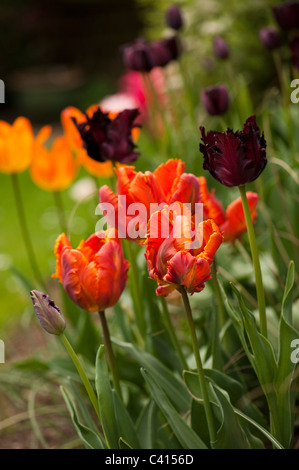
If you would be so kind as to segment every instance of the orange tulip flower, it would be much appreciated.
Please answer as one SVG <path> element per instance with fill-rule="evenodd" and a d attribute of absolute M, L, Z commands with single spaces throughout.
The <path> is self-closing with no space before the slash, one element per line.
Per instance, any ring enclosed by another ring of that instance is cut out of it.
<path fill-rule="evenodd" d="M 149 221 L 145 255 L 147 262 L 150 277 L 157 282 L 158 286 L 156 294 L 166 296 L 180 286 L 184 286 L 189 293 L 199 292 L 205 287 L 205 282 L 211 279 L 210 266 L 213 261 L 216 252 L 224 239 L 217 224 L 211 219 L 200 223 L 194 232 L 194 217 L 187 211 L 183 212 L 183 204 L 177 203 L 175 208 L 166 205 L 162 211 L 158 211 L 152 215 Z M 194 243 L 197 237 L 199 243 Z M 168 232 L 170 236 L 165 236 Z M 181 216 L 185 213 L 185 217 Z M 180 232 L 176 231 L 180 228 Z"/>
<path fill-rule="evenodd" d="M 24 117 L 18 117 L 13 123 L 12 125 L 4 121 L 0 121 L 0 172 L 11 174 L 21 172 L 28 168 L 31 162 L 33 154 L 34 135 L 30 121 Z"/>
<path fill-rule="evenodd" d="M 134 167 L 130 166 L 123 166 L 116 169 L 116 173 L 118 178 L 117 182 L 116 195 L 107 185 L 100 187 L 99 194 L 101 203 L 110 203 L 114 208 L 115 220 L 110 220 L 107 213 L 107 221 L 109 226 L 114 226 L 119 227 L 122 222 L 119 219 L 119 203 L 118 196 L 126 196 L 126 203 L 125 212 L 127 207 L 134 203 L 142 203 L 146 210 L 146 216 L 141 227 L 139 227 L 139 231 L 142 235 L 134 240 L 139 243 L 143 243 L 142 239 L 146 237 L 147 223 L 151 214 L 152 205 L 171 204 L 177 201 L 184 203 L 190 203 L 192 207 L 200 200 L 198 179 L 194 175 L 190 174 L 184 173 L 184 163 L 180 160 L 171 159 L 161 165 L 153 172 L 147 171 L 144 173 L 140 172 L 136 172 Z M 126 226 L 134 219 L 135 214 L 131 215 L 126 214 Z M 156 206 L 155 210 L 159 209 Z"/>
<path fill-rule="evenodd" d="M 81 241 L 77 249 L 73 249 L 68 239 L 64 233 L 58 236 L 55 244 L 56 266 L 56 272 L 52 277 L 60 279 L 66 292 L 75 303 L 82 308 L 90 312 L 101 311 L 116 304 L 126 285 L 129 263 L 124 259 L 120 242 L 115 236 L 115 231 L 112 229 L 105 232 L 98 232 L 92 235 L 86 240 Z"/>
<path fill-rule="evenodd" d="M 49 150 L 44 144 L 50 135 L 51 131 L 51 126 L 44 126 L 39 133 L 34 144 L 33 158 L 30 168 L 30 172 L 32 179 L 36 185 L 45 190 L 50 191 L 58 191 L 66 189 L 73 181 L 75 177 L 77 168 L 76 164 L 65 137 L 61 136 L 56 138 L 53 143 L 52 147 Z"/>
<path fill-rule="evenodd" d="M 247 230 L 241 199 L 240 197 L 234 201 L 224 210 L 222 205 L 218 199 L 214 196 L 214 190 L 211 192 L 208 191 L 207 182 L 205 177 L 199 177 L 201 201 L 204 205 L 204 215 L 206 219 L 211 218 L 219 225 L 224 237 L 224 242 L 229 242 L 234 243 L 234 241 L 240 238 L 242 234 L 246 232 Z M 246 193 L 251 214 L 252 221 L 255 222 L 257 215 L 258 194 L 250 191 Z"/>

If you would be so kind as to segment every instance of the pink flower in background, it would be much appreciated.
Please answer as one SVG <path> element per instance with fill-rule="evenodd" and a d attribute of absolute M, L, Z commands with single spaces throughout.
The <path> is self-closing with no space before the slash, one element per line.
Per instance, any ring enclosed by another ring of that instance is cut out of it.
<path fill-rule="evenodd" d="M 146 120 L 148 116 L 148 107 L 155 101 L 155 97 L 153 95 L 153 91 L 146 87 L 144 79 L 141 72 L 135 71 L 129 71 L 120 77 L 119 82 L 119 92 L 128 96 L 135 102 L 141 113 L 141 121 Z M 149 73 L 150 78 L 159 98 L 160 102 L 165 100 L 164 89 L 164 76 L 162 70 L 155 68 Z"/>

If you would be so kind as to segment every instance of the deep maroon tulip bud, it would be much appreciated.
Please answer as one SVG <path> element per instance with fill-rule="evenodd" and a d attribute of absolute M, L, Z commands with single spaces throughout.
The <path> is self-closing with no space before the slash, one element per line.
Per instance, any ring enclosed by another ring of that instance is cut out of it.
<path fill-rule="evenodd" d="M 171 5 L 167 10 L 165 15 L 166 25 L 175 30 L 180 30 L 183 26 L 183 20 L 180 8 L 175 5 Z"/>
<path fill-rule="evenodd" d="M 259 37 L 261 42 L 265 48 L 269 50 L 273 50 L 280 47 L 281 43 L 281 37 L 279 31 L 274 28 L 274 27 L 269 26 L 261 29 L 260 29 L 259 33 Z"/>
<path fill-rule="evenodd" d="M 65 320 L 59 308 L 55 304 L 53 300 L 47 295 L 43 293 L 33 289 L 30 293 L 34 308 L 41 325 L 44 330 L 51 334 L 58 335 L 62 334 L 66 326 Z"/>
<path fill-rule="evenodd" d="M 179 37 L 176 35 L 169 37 L 162 40 L 164 45 L 168 50 L 170 58 L 170 60 L 177 60 L 181 52 L 182 47 L 181 44 Z"/>
<path fill-rule="evenodd" d="M 298 69 L 299 69 L 299 35 L 295 35 L 291 40 L 289 46 L 290 46 L 291 54 L 291 59 L 294 66 Z"/>
<path fill-rule="evenodd" d="M 204 107 L 208 114 L 213 115 L 221 115 L 225 113 L 228 108 L 230 103 L 230 99 L 229 94 L 227 88 L 223 85 L 219 85 L 217 86 L 213 86 L 209 88 L 201 90 L 201 100 Z"/>
<path fill-rule="evenodd" d="M 128 109 L 121 112 L 114 118 L 110 118 L 108 113 L 104 113 L 99 107 L 90 118 L 86 113 L 86 121 L 78 123 L 74 117 L 72 119 L 79 132 L 82 139 L 83 145 L 86 150 L 89 157 L 99 162 L 104 162 L 108 160 L 124 163 L 130 163 L 136 160 L 140 154 L 134 150 L 136 146 L 132 137 L 132 130 L 140 125 L 134 122 L 139 113 L 138 109 Z"/>
<path fill-rule="evenodd" d="M 279 26 L 284 30 L 288 31 L 299 27 L 299 1 L 290 1 L 292 2 L 283 3 L 276 6 L 272 8 L 273 13 L 276 20 Z"/>
<path fill-rule="evenodd" d="M 153 42 L 151 45 L 151 50 L 154 63 L 154 66 L 160 67 L 164 67 L 170 62 L 177 59 L 180 53 L 180 48 L 179 41 L 176 35 L 171 37 L 162 39 L 163 40 Z"/>
<path fill-rule="evenodd" d="M 171 58 L 170 53 L 168 48 L 163 40 L 159 40 L 161 41 L 156 41 L 151 44 L 151 50 L 153 58 L 154 64 L 155 66 L 159 67 L 163 67 L 167 65 L 171 60 Z"/>
<path fill-rule="evenodd" d="M 215 56 L 220 59 L 227 59 L 230 55 L 230 49 L 227 43 L 222 37 L 218 36 L 215 36 L 213 40 L 213 48 Z"/>
<path fill-rule="evenodd" d="M 254 181 L 261 173 L 267 164 L 266 151 L 266 142 L 257 125 L 255 116 L 251 116 L 246 122 L 242 131 L 238 131 L 234 132 L 229 129 L 225 132 L 209 131 L 206 136 L 204 127 L 200 128 L 203 144 L 200 144 L 200 150 L 203 154 L 204 159 L 203 168 L 209 171 L 212 176 L 221 183 L 229 187 L 242 185 Z"/>
<path fill-rule="evenodd" d="M 139 38 L 131 44 L 125 45 L 121 48 L 121 55 L 124 66 L 128 69 L 138 71 L 148 72 L 154 67 L 154 63 L 151 51 L 151 47 L 149 43 L 143 39 Z"/>

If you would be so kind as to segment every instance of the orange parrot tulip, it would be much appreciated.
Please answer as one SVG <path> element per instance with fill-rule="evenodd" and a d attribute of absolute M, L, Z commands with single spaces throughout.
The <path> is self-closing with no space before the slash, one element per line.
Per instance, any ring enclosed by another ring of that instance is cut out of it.
<path fill-rule="evenodd" d="M 4 121 L 0 121 L 0 170 L 1 172 L 10 174 L 22 172 L 28 168 L 32 160 L 33 152 L 34 135 L 30 121 L 24 117 L 18 117 L 13 123 L 12 125 Z"/>
<path fill-rule="evenodd" d="M 126 210 L 133 203 L 141 203 L 146 211 L 146 215 L 139 229 L 141 236 L 135 239 L 138 243 L 143 243 L 142 239 L 146 237 L 147 224 L 152 212 L 152 205 L 171 204 L 177 201 L 185 203 L 190 203 L 191 207 L 200 200 L 198 179 L 194 175 L 190 174 L 184 173 L 184 163 L 180 160 L 171 159 L 161 165 L 153 172 L 147 171 L 144 173 L 140 172 L 136 172 L 134 167 L 130 166 L 117 167 L 116 172 L 118 179 L 117 181 L 116 194 L 106 185 L 102 186 L 99 191 L 100 203 L 110 203 L 114 208 L 113 220 L 106 215 L 108 226 L 115 226 L 119 229 L 121 222 L 119 219 L 119 196 L 126 196 L 126 207 L 121 209 Z M 126 213 L 126 227 L 135 218 L 135 214 L 131 215 Z M 154 211 L 158 210 L 157 206 Z"/>
<path fill-rule="evenodd" d="M 86 240 L 81 241 L 77 249 L 73 249 L 68 239 L 64 233 L 60 234 L 55 242 L 56 268 L 56 272 L 52 277 L 58 278 L 61 282 L 66 292 L 73 301 L 80 307 L 90 312 L 101 311 L 116 304 L 126 285 L 129 263 L 124 259 L 120 242 L 115 236 L 115 230 L 111 229 L 105 232 L 98 232 L 92 235 Z"/>
<path fill-rule="evenodd" d="M 188 211 L 182 212 L 183 208 L 183 204 L 177 203 L 175 208 L 166 205 L 162 211 L 155 212 L 151 217 L 148 224 L 148 231 L 146 243 L 146 251 L 145 255 L 147 262 L 150 277 L 157 282 L 158 286 L 156 294 L 166 296 L 180 286 L 184 286 L 189 293 L 200 292 L 205 287 L 205 282 L 211 279 L 211 271 L 210 266 L 213 261 L 216 252 L 224 239 L 217 224 L 212 220 L 203 221 L 196 227 L 194 227 L 194 217 Z M 197 237 L 199 243 L 194 243 Z M 186 214 L 186 217 L 182 217 L 182 213 Z M 165 236 L 168 232 L 170 236 Z M 178 226 L 181 230 L 177 231 Z"/>
<path fill-rule="evenodd" d="M 75 177 L 77 168 L 76 164 L 65 137 L 61 136 L 55 139 L 50 150 L 43 143 L 49 138 L 51 131 L 51 126 L 44 126 L 40 131 L 34 143 L 33 159 L 30 168 L 31 177 L 35 184 L 41 188 L 48 191 L 60 191 L 65 189 L 71 185 Z"/>

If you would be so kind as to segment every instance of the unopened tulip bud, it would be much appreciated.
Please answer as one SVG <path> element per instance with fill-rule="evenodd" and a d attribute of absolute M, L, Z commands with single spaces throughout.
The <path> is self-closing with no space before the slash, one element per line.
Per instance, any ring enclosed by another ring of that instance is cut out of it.
<path fill-rule="evenodd" d="M 60 310 L 49 296 L 44 293 L 40 292 L 36 290 L 32 290 L 30 293 L 34 308 L 41 325 L 44 330 L 51 334 L 58 335 L 58 336 L 62 334 L 66 326 L 65 320 Z"/>
<path fill-rule="evenodd" d="M 216 36 L 213 41 L 213 48 L 215 56 L 220 59 L 227 59 L 230 55 L 230 49 L 227 43 L 222 37 L 218 36 Z"/>
<path fill-rule="evenodd" d="M 269 27 L 265 27 L 260 30 L 259 33 L 259 37 L 261 42 L 265 48 L 269 50 L 273 50 L 279 48 L 281 44 L 281 37 L 279 32 L 274 28 L 270 26 Z"/>
<path fill-rule="evenodd" d="M 230 100 L 229 94 L 227 88 L 223 85 L 219 85 L 217 86 L 213 86 L 209 88 L 205 89 L 201 91 L 201 97 L 202 103 L 208 114 L 213 115 L 221 115 L 225 113 L 229 108 Z"/>
<path fill-rule="evenodd" d="M 172 5 L 167 9 L 165 17 L 166 19 L 166 24 L 171 28 L 175 30 L 178 30 L 182 28 L 183 24 L 183 20 L 180 8 L 176 5 Z"/>

